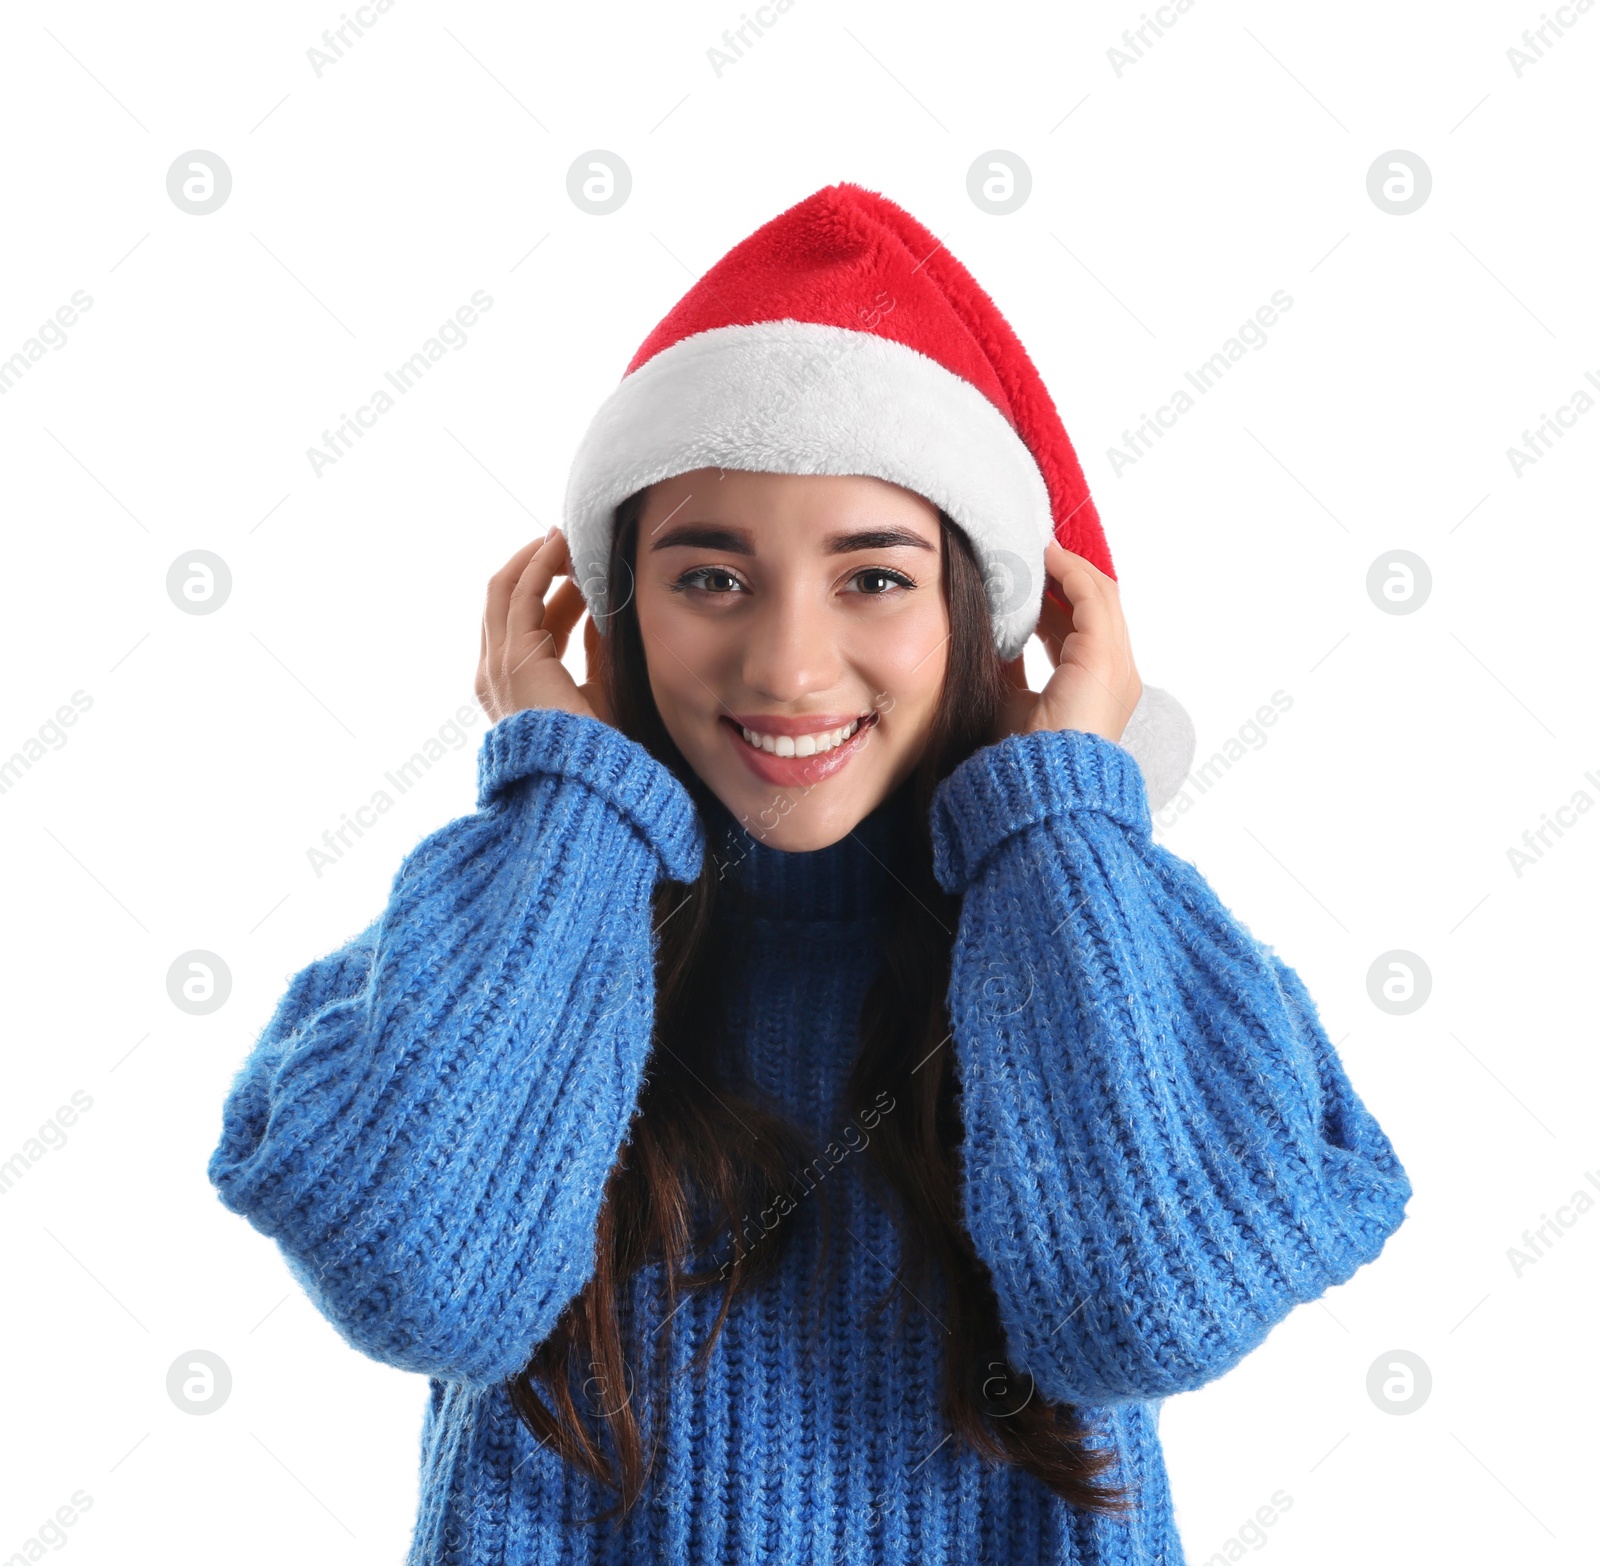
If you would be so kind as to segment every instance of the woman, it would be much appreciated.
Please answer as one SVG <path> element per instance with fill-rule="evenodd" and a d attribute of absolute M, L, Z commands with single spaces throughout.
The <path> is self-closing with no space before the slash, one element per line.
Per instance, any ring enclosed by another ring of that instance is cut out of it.
<path fill-rule="evenodd" d="M 231 1091 L 210 1173 L 225 1203 L 275 1239 L 316 1305 L 363 1353 L 431 1378 L 413 1562 L 1182 1562 L 1156 1426 L 1161 1399 L 1225 1374 L 1294 1308 L 1353 1276 L 1402 1222 L 1411 1187 L 1392 1146 L 1351 1086 L 1298 976 L 1226 911 L 1194 867 L 1152 843 L 1143 752 L 1159 759 L 1164 708 L 1150 711 L 1083 476 L 1036 373 L 987 297 L 905 212 L 846 184 L 816 193 L 728 253 L 649 338 L 579 449 L 560 531 L 527 545 L 489 583 L 478 691 L 493 724 L 480 755 L 478 809 L 428 837 L 405 859 L 381 917 L 296 978 Z M 1019 653 L 1037 628 L 1055 665 L 1042 691 L 1028 690 Z M 589 676 L 578 686 L 560 658 L 585 606 Z"/>

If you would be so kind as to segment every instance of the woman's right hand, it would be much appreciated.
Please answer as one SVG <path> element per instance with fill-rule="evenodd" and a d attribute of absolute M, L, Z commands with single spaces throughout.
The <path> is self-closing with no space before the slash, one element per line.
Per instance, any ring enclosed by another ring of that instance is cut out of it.
<path fill-rule="evenodd" d="M 585 642 L 588 677 L 580 687 L 561 661 L 571 630 L 586 608 L 582 593 L 570 576 L 571 564 L 564 536 L 553 526 L 542 539 L 526 544 L 490 579 L 480 637 L 480 658 L 475 684 L 476 695 L 493 724 L 514 712 L 529 708 L 556 708 L 611 721 L 595 672 L 599 662 L 598 632 L 591 617 L 585 624 Z M 567 577 L 547 603 L 544 598 L 557 574 Z"/>

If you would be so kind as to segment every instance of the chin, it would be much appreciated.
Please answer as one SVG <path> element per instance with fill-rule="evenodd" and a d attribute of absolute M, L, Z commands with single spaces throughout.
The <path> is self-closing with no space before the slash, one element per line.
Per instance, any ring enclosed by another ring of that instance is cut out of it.
<path fill-rule="evenodd" d="M 707 779 L 708 785 L 734 818 L 751 837 L 782 852 L 806 852 L 832 845 L 852 831 L 869 812 L 873 791 L 855 783 L 844 785 L 842 780 L 823 782 L 808 788 L 768 786 L 748 776 L 731 780 L 720 774 L 715 780 Z"/>
<path fill-rule="evenodd" d="M 836 844 L 858 825 L 867 812 L 829 810 L 826 815 L 814 812 L 808 815 L 805 810 L 806 800 L 800 800 L 794 809 L 776 820 L 776 824 L 768 829 L 760 815 L 752 813 L 746 825 L 748 831 L 767 847 L 786 853 L 799 853 L 815 851 Z M 769 812 L 767 820 L 775 819 Z"/>
<path fill-rule="evenodd" d="M 698 775 L 751 837 L 784 852 L 806 852 L 832 845 L 853 830 L 888 793 L 892 758 L 878 731 L 879 715 L 875 713 L 846 765 L 814 777 L 805 775 L 788 780 L 762 775 L 744 755 L 744 744 L 717 713 L 694 727 L 694 750 L 678 746 Z"/>

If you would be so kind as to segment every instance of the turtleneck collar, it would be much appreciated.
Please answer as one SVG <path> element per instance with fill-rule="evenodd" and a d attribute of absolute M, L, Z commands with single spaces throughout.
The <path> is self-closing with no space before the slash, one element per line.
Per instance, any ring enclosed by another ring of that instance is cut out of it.
<path fill-rule="evenodd" d="M 915 848 L 909 786 L 902 786 L 837 842 L 820 849 L 798 852 L 782 851 L 746 829 L 714 795 L 706 823 L 708 856 L 714 854 L 727 880 L 736 884 L 737 890 L 719 904 L 731 914 L 767 919 L 818 922 L 862 921 L 874 919 L 886 910 L 901 883 L 910 881 L 909 867 Z"/>

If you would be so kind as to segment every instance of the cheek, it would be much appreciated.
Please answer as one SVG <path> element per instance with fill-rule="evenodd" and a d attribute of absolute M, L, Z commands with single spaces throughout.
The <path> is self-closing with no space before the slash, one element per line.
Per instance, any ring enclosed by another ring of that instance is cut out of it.
<path fill-rule="evenodd" d="M 949 618 L 941 601 L 927 608 L 893 617 L 880 626 L 863 649 L 862 667 L 882 699 L 883 710 L 923 711 L 937 703 L 948 661 Z"/>
<path fill-rule="evenodd" d="M 685 612 L 677 596 L 657 584 L 640 583 L 636 608 L 653 693 L 664 720 L 681 710 L 700 710 L 712 699 L 711 691 L 717 688 L 713 679 L 724 655 L 723 636 L 703 617 Z"/>

